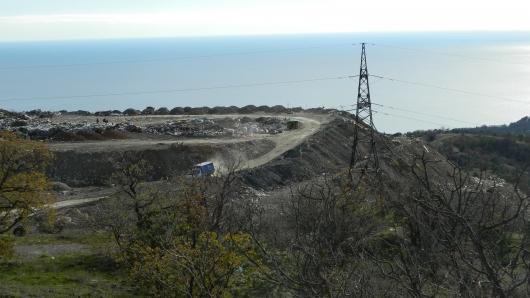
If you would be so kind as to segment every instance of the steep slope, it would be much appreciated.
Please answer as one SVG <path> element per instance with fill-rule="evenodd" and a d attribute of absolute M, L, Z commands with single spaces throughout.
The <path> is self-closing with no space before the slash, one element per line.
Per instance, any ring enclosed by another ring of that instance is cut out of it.
<path fill-rule="evenodd" d="M 338 117 L 317 133 L 310 137 L 302 144 L 286 152 L 278 158 L 258 168 L 247 170 L 243 175 L 246 182 L 256 188 L 269 189 L 311 179 L 319 176 L 332 175 L 342 172 L 347 171 L 350 163 L 353 140 L 354 126 L 348 118 Z M 442 156 L 435 151 L 427 148 L 420 139 L 413 139 L 405 137 L 392 138 L 387 136 L 376 134 L 376 142 L 381 170 L 384 176 L 394 183 L 398 183 L 406 178 L 408 170 L 405 165 L 412 155 L 428 154 L 432 159 L 443 160 Z"/>

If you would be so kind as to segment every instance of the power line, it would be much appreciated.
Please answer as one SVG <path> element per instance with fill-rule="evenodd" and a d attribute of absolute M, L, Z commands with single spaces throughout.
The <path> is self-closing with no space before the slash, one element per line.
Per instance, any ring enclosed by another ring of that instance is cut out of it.
<path fill-rule="evenodd" d="M 494 59 L 487 58 L 483 58 L 471 56 L 455 54 L 446 53 L 442 52 L 426 50 L 417 49 L 402 47 L 386 45 L 378 44 L 372 44 L 372 45 L 384 47 L 400 49 L 413 51 L 420 52 L 432 53 L 442 55 L 450 56 L 480 60 L 505 63 L 523 65 L 530 65 L 526 63 L 525 63 L 509 61 Z"/>
<path fill-rule="evenodd" d="M 145 59 L 135 60 L 116 61 L 87 63 L 63 64 L 52 65 L 30 66 L 0 67 L 0 70 L 26 69 L 39 68 L 67 67 L 78 66 L 100 65 L 115 64 L 120 64 L 129 63 L 144 62 L 165 61 L 172 60 L 195 59 L 199 58 L 220 57 L 227 56 L 244 55 L 264 53 L 279 52 L 314 49 L 355 45 L 357 44 L 336 44 L 334 45 L 328 45 L 309 47 L 304 47 L 283 49 L 259 51 L 245 52 L 222 54 L 205 55 L 170 58 Z M 524 65 L 529 65 L 525 63 L 509 61 L 495 59 L 483 58 L 471 56 L 455 54 L 426 50 L 395 46 L 371 43 L 371 45 L 406 50 L 421 52 L 432 53 L 442 55 L 466 58 L 488 61 Z"/>
<path fill-rule="evenodd" d="M 376 105 L 382 107 L 386 107 L 392 109 L 408 112 L 418 114 L 424 115 L 437 118 L 454 121 L 464 123 L 480 126 L 480 124 L 469 122 L 451 118 L 443 117 L 425 113 L 415 111 L 404 109 L 393 107 L 386 105 L 387 106 L 380 104 L 374 103 L 372 102 L 373 105 Z"/>
<path fill-rule="evenodd" d="M 70 64 L 45 65 L 41 66 L 28 66 L 8 67 L 4 67 L 0 68 L 0 70 L 28 69 L 41 68 L 67 67 L 80 66 L 100 65 L 117 64 L 144 62 L 165 61 L 204 58 L 218 57 L 229 56 L 244 55 L 264 53 L 281 52 L 313 49 L 335 47 L 354 45 L 356 44 L 337 44 L 335 45 L 329 45 L 309 47 L 292 48 L 286 49 L 270 50 L 247 52 L 208 55 L 190 56 L 171 58 L 146 59 L 138 60 L 113 61 L 109 62 L 82 63 Z"/>
<path fill-rule="evenodd" d="M 448 127 L 455 128 L 455 127 L 443 124 L 426 121 L 414 118 L 406 117 L 388 113 L 379 111 L 377 110 L 372 110 L 373 112 L 385 115 L 401 118 L 421 122 L 438 125 Z M 346 112 L 355 111 L 355 109 L 344 110 L 343 106 L 339 106 L 343 109 L 342 110 Z M 456 121 L 458 121 L 457 119 Z"/>
<path fill-rule="evenodd" d="M 193 91 L 208 90 L 221 89 L 236 88 L 247 87 L 262 86 L 271 85 L 286 84 L 308 82 L 323 81 L 327 80 L 346 79 L 350 77 L 356 77 L 354 76 L 341 76 L 343 77 L 324 78 L 297 80 L 274 82 L 263 83 L 249 84 L 235 85 L 223 86 L 205 87 L 197 88 L 175 89 L 169 90 L 147 91 L 134 92 L 114 93 L 103 94 L 83 95 L 57 96 L 53 97 L 37 98 L 25 98 L 5 99 L 1 99 L 0 101 L 19 101 L 34 100 L 41 99 L 39 100 L 56 99 L 83 98 L 92 97 L 120 96 L 125 95 L 151 94 L 158 93 L 165 93 L 178 92 Z"/>
<path fill-rule="evenodd" d="M 454 128 L 453 126 L 449 126 L 449 125 L 442 124 L 426 121 L 413 118 L 396 115 L 384 112 L 376 111 L 378 110 L 372 110 L 376 113 L 380 113 L 382 114 L 405 119 L 412 120 L 416 121 L 421 122 L 432 124 L 449 127 Z"/>
<path fill-rule="evenodd" d="M 405 111 L 407 112 L 419 114 L 431 117 L 439 118 L 441 119 L 454 121 L 471 124 L 473 125 L 480 126 L 480 124 L 464 121 L 452 118 L 443 117 L 425 113 L 410 110 L 393 107 L 391 107 L 387 105 L 383 105 L 375 103 L 372 102 L 372 105 L 376 105 L 381 107 L 385 107 L 397 110 Z M 355 109 L 347 109 L 349 110 L 344 109 L 345 106 L 340 106 L 340 107 L 343 111 L 348 112 L 355 111 Z M 418 119 L 412 118 L 408 118 L 391 114 L 388 115 L 390 115 L 418 121 L 423 121 Z M 345 107 L 350 106 L 355 107 L 355 105 L 345 105 L 347 106 Z M 386 112 L 377 111 L 380 113 L 384 113 Z M 427 122 L 430 123 L 432 122 Z M 438 123 L 433 123 L 436 124 Z M 444 125 L 447 126 L 449 125 Z"/>
<path fill-rule="evenodd" d="M 485 97 L 504 100 L 523 103 L 529 104 L 530 102 L 526 101 L 519 100 L 501 97 L 494 96 L 478 93 L 466 91 L 450 88 L 431 85 L 427 84 L 419 83 L 408 81 L 391 78 L 381 77 L 383 76 L 369 75 L 371 76 L 388 80 L 410 84 L 439 89 L 468 94 Z"/>

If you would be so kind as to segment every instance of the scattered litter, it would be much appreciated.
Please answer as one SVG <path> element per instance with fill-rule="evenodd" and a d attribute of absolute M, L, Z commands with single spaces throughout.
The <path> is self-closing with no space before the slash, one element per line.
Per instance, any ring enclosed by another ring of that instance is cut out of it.
<path fill-rule="evenodd" d="M 226 117 L 213 120 L 205 117 L 173 120 L 163 123 L 151 123 L 142 125 L 140 120 L 133 124 L 135 118 L 117 114 L 119 123 L 113 123 L 104 118 L 93 117 L 92 122 L 87 121 L 85 117 L 78 117 L 79 121 L 61 122 L 53 122 L 53 116 L 62 114 L 58 112 L 45 112 L 37 110 L 20 114 L 1 115 L 0 120 L 0 129 L 21 133 L 26 137 L 37 140 L 77 141 L 94 140 L 119 139 L 127 138 L 126 133 L 138 133 L 161 134 L 179 137 L 227 137 L 240 138 L 252 136 L 259 134 L 273 134 L 282 133 L 288 120 L 275 117 L 261 117 L 254 119 L 249 117 L 235 118 Z"/>

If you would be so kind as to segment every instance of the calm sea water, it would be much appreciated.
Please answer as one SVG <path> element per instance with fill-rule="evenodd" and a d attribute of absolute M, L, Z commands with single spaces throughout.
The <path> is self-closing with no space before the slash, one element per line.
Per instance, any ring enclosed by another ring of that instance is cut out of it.
<path fill-rule="evenodd" d="M 510 123 L 530 114 L 530 32 L 468 32 L 463 33 L 332 34 L 148 39 L 0 43 L 0 108 L 18 111 L 37 109 L 48 110 L 84 110 L 93 111 L 133 108 L 141 110 L 148 106 L 172 108 L 178 106 L 212 106 L 279 105 L 308 108 L 322 106 L 326 108 L 351 109 L 356 102 L 358 78 L 335 79 L 296 83 L 213 89 L 219 87 L 247 85 L 353 76 L 359 73 L 361 47 L 359 43 L 365 42 L 369 74 L 395 79 L 393 81 L 370 76 L 370 88 L 375 124 L 379 131 L 391 133 L 433 128 L 469 127 Z M 111 62 L 149 60 L 141 62 L 112 63 Z M 141 93 L 153 91 L 169 91 L 156 93 Z M 469 93 L 455 92 L 448 89 L 464 91 Z M 441 87 L 446 89 L 433 88 L 425 85 Z"/>

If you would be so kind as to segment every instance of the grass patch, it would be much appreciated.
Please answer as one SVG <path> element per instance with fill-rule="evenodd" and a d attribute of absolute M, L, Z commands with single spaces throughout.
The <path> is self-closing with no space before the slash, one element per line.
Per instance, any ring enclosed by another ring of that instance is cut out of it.
<path fill-rule="evenodd" d="M 97 245 L 106 243 L 110 239 L 104 234 L 83 234 L 73 235 L 51 234 L 39 234 L 35 235 L 28 235 L 24 237 L 13 237 L 13 243 L 16 245 L 43 245 L 72 244 L 76 244 Z"/>
<path fill-rule="evenodd" d="M 125 277 L 123 271 L 116 267 L 113 261 L 103 254 L 97 253 L 70 253 L 66 254 L 49 255 L 45 254 L 35 257 L 19 257 L 10 261 L 0 261 L 0 298 L 7 297 L 149 297 L 149 295 L 143 295 L 136 289 L 126 285 L 123 281 Z M 15 245 L 25 246 L 44 245 L 79 244 L 97 246 L 103 245 L 110 240 L 105 234 L 73 233 L 71 234 L 30 234 L 24 237 L 17 237 L 9 236 Z"/>
<path fill-rule="evenodd" d="M 2 289 L 1 297 L 84 297 L 138 297 L 138 294 L 123 286 L 121 274 L 105 256 L 98 254 L 66 254 L 54 256 L 44 255 L 38 258 L 19 260 L 0 264 L 0 289 Z"/>

